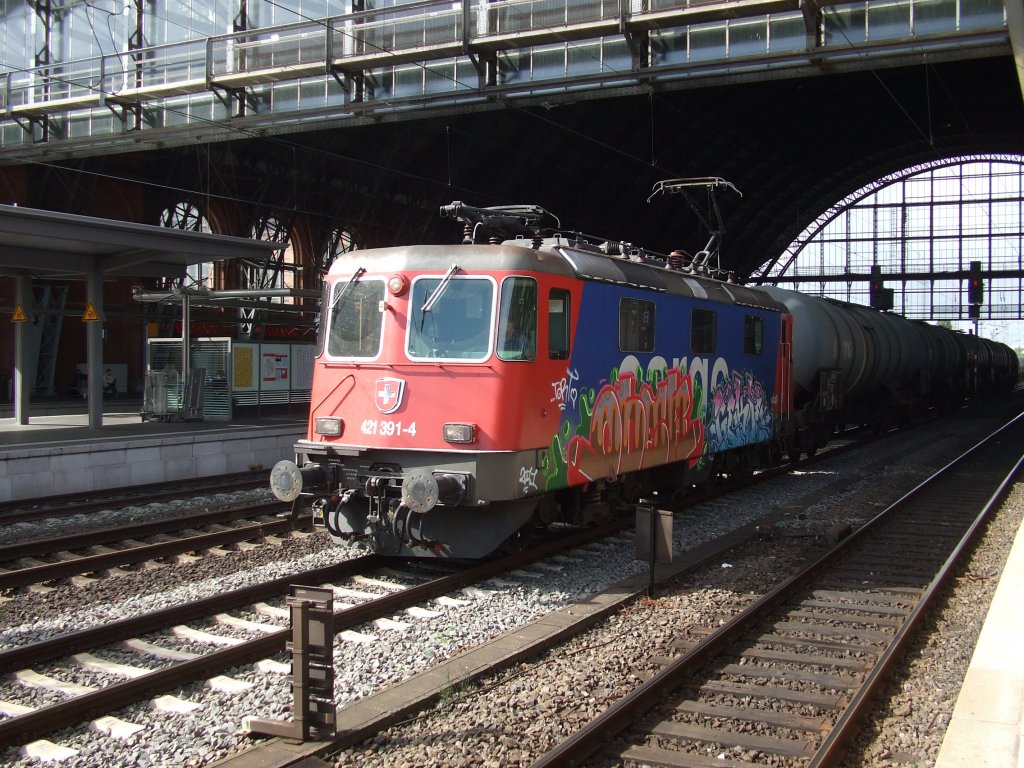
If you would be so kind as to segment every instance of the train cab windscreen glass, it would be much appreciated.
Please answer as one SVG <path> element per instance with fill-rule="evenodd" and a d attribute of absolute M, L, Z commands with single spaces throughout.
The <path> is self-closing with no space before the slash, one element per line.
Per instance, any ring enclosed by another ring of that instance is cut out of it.
<path fill-rule="evenodd" d="M 316 322 L 316 353 L 319 358 L 324 352 L 327 335 L 326 331 L 327 327 L 326 319 L 328 312 L 330 293 L 331 287 L 329 281 L 323 280 L 321 290 L 321 312 Z"/>
<path fill-rule="evenodd" d="M 504 280 L 502 284 L 498 331 L 497 354 L 501 360 L 533 360 L 535 356 L 536 344 L 537 309 L 537 286 L 534 279 L 522 277 L 512 277 Z"/>
<path fill-rule="evenodd" d="M 625 352 L 653 352 L 655 343 L 655 305 L 652 301 L 630 298 L 621 298 L 619 305 L 619 350 Z"/>
<path fill-rule="evenodd" d="M 409 358 L 416 360 L 446 359 L 450 360 L 483 361 L 490 355 L 495 285 L 491 279 L 454 276 L 450 274 L 443 277 L 420 277 L 413 282 L 410 300 L 410 314 L 407 332 L 406 352 Z"/>
<path fill-rule="evenodd" d="M 327 348 L 328 354 L 333 357 L 351 357 L 374 358 L 379 354 L 383 319 L 381 308 L 384 297 L 384 282 L 380 280 L 361 281 L 335 284 L 335 294 L 330 315 Z"/>
<path fill-rule="evenodd" d="M 569 343 L 570 325 L 570 292 L 563 289 L 551 289 L 548 302 L 548 355 L 551 360 L 568 360 L 570 349 Z"/>
<path fill-rule="evenodd" d="M 763 319 L 755 316 L 746 316 L 744 322 L 744 350 L 745 354 L 754 355 L 761 355 L 763 348 Z"/>
<path fill-rule="evenodd" d="M 691 321 L 691 352 L 697 354 L 713 354 L 716 350 L 716 313 L 713 311 L 694 308 L 692 312 Z"/>

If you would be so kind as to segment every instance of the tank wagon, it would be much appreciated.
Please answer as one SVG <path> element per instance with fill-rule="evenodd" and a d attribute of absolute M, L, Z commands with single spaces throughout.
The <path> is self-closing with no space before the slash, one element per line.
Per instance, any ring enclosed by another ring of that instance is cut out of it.
<path fill-rule="evenodd" d="M 593 522 L 651 493 L 671 497 L 713 475 L 744 472 L 787 451 L 792 456 L 822 447 L 840 424 L 883 423 L 925 408 L 953 404 L 982 391 L 1010 386 L 1017 378 L 1017 357 L 1003 345 L 860 307 L 773 288 L 755 289 L 695 273 L 678 252 L 664 257 L 632 246 L 546 229 L 547 213 L 537 206 L 475 208 L 455 202 L 441 211 L 465 224 L 464 242 L 453 246 L 418 245 L 349 252 L 335 261 L 325 279 L 307 437 L 295 444 L 296 461 L 280 461 L 270 475 L 275 496 L 312 512 L 336 540 L 365 539 L 381 554 L 469 559 L 522 547 L 536 526 Z"/>

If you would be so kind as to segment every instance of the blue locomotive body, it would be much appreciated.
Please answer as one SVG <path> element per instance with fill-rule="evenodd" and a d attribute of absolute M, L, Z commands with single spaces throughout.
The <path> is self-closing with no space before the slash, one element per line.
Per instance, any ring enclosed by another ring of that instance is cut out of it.
<path fill-rule="evenodd" d="M 780 368 L 789 364 L 779 353 L 785 318 L 784 309 L 762 293 L 692 275 L 666 273 L 629 261 L 610 265 L 607 256 L 574 251 L 566 251 L 582 283 L 581 304 L 571 355 L 562 378 L 551 387 L 563 418 L 552 445 L 552 463 L 546 471 L 546 490 L 616 479 L 627 474 L 672 465 L 676 481 L 686 483 L 732 452 L 748 454 L 752 448 L 768 445 L 780 431 L 780 421 L 788 405 Z"/>

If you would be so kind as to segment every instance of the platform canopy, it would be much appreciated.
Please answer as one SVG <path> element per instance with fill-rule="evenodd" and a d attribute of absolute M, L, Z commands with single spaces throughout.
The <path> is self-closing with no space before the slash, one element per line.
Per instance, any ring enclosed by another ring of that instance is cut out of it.
<path fill-rule="evenodd" d="M 218 235 L 6 205 L 0 205 L 0 275 L 15 278 L 15 300 L 18 307 L 31 308 L 31 279 L 84 278 L 86 285 L 86 298 L 97 319 L 103 319 L 103 284 L 106 279 L 126 277 L 177 277 L 185 275 L 188 265 L 236 258 L 261 259 L 282 248 L 284 244 Z M 89 323 L 86 338 L 89 426 L 96 429 L 102 426 L 102 322 Z M 15 370 L 14 381 L 15 421 L 27 425 L 29 416 L 28 337 L 24 322 L 15 324 Z"/>
<path fill-rule="evenodd" d="M 170 277 L 182 275 L 188 265 L 232 258 L 261 259 L 284 246 L 278 243 L 188 231 L 171 228 L 4 205 L 0 205 L 0 274 L 14 276 L 60 277 L 89 274 L 119 277 Z"/>

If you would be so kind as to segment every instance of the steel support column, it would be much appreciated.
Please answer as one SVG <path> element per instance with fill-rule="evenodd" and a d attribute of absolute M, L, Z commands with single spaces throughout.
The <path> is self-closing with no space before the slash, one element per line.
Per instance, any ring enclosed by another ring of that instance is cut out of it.
<path fill-rule="evenodd" d="M 27 425 L 29 421 L 29 405 L 30 393 L 28 384 L 35 381 L 35 370 L 29 371 L 28 336 L 27 322 L 18 322 L 13 324 L 15 328 L 15 359 L 13 389 L 14 412 L 15 422 L 19 425 Z M 19 276 L 15 278 L 16 304 L 22 307 L 30 318 L 35 315 L 31 277 Z"/>
<path fill-rule="evenodd" d="M 1024 96 L 1024 0 L 1005 0 L 1005 8 L 1006 20 L 1019 83 Z"/>
<path fill-rule="evenodd" d="M 89 272 L 86 278 L 86 297 L 87 305 L 91 305 L 98 316 L 97 320 L 86 322 L 87 375 L 88 424 L 91 429 L 98 429 L 102 427 L 103 417 L 103 324 L 105 320 L 105 313 L 103 305 L 103 275 L 97 272 Z"/>

